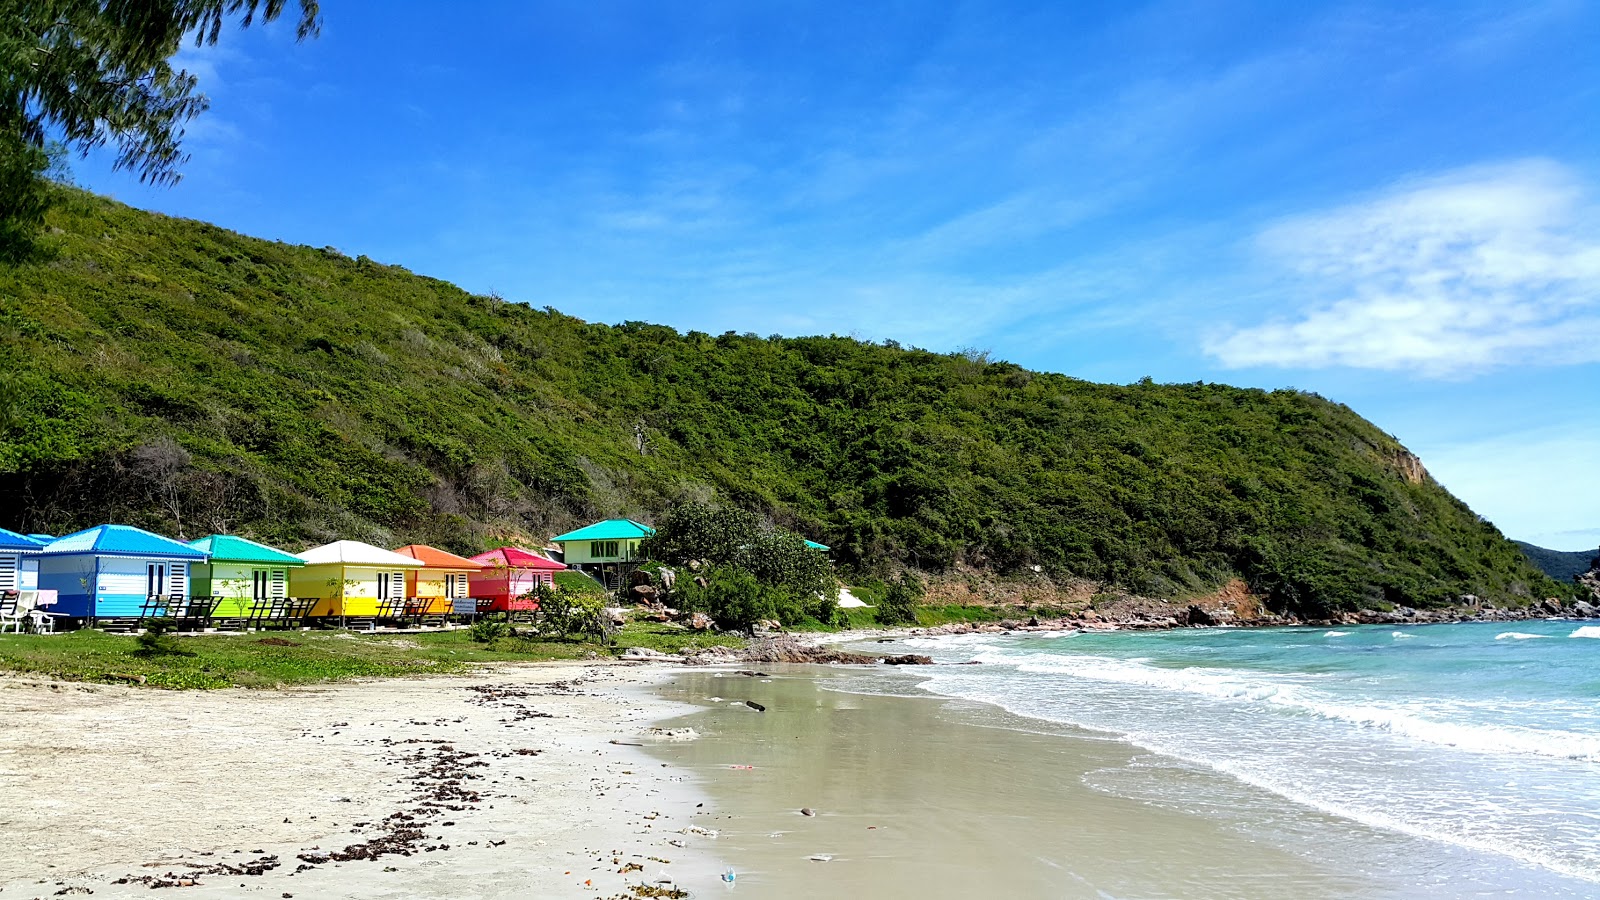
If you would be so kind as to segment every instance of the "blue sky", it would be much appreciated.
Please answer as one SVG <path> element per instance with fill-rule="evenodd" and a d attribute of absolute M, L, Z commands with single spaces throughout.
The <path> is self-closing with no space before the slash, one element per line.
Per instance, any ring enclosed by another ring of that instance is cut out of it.
<path fill-rule="evenodd" d="M 1511 536 L 1566 550 L 1600 545 L 1600 52 L 1600 7 L 1590 3 L 904 2 L 480 2 L 442 13 L 440 3 L 325 0 L 322 38 L 297 46 L 289 23 L 224 35 L 221 45 L 181 54 L 214 103 L 188 130 L 186 179 L 176 188 L 145 188 L 95 156 L 73 165 L 82 185 L 143 207 L 206 220 L 258 236 L 339 249 L 598 322 L 645 320 L 714 333 L 849 334 L 945 350 L 973 347 L 1028 366 L 1101 381 L 1210 381 L 1312 390 L 1349 405 L 1407 443 L 1443 483 Z"/>

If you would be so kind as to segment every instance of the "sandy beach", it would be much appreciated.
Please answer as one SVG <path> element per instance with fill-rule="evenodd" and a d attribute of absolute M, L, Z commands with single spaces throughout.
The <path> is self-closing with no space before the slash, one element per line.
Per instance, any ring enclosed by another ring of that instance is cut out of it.
<path fill-rule="evenodd" d="M 1216 770 L 1154 753 L 1109 735 L 1012 714 L 995 706 L 928 694 L 917 686 L 934 671 L 968 671 L 959 666 L 854 667 L 759 664 L 754 676 L 724 669 L 687 671 L 656 689 L 699 710 L 667 724 L 698 729 L 700 740 L 650 748 L 651 755 L 694 777 L 716 812 L 719 839 L 705 849 L 736 870 L 739 896 L 788 900 L 816 897 L 1039 898 L 1177 897 L 1265 900 L 1326 898 L 1592 897 L 1594 885 L 1508 859 L 1369 825 L 1290 801 Z M 759 715 L 743 704 L 748 699 L 766 707 Z"/>
<path fill-rule="evenodd" d="M 151 887 L 181 886 L 184 897 L 485 897 L 634 896 L 629 887 L 647 883 L 691 890 L 719 880 L 701 847 L 714 839 L 696 825 L 711 818 L 692 787 L 637 746 L 667 739 L 649 731 L 651 723 L 686 710 L 645 691 L 670 669 L 604 664 L 509 666 L 472 676 L 357 683 L 268 691 L 177 692 L 0 678 L 0 786 L 7 798 L 0 810 L 0 896 L 148 897 Z"/>

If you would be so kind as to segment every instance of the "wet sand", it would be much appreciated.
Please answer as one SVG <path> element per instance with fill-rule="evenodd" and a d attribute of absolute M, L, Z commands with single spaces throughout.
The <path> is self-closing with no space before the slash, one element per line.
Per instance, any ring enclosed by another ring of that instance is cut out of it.
<path fill-rule="evenodd" d="M 694 726 L 704 736 L 694 743 L 651 748 L 658 759 L 696 774 L 714 803 L 713 825 L 721 836 L 707 849 L 735 871 L 738 894 L 750 898 L 865 896 L 937 898 L 1322 898 L 1479 895 L 1473 885 L 1439 882 L 1432 871 L 1449 869 L 1448 859 L 1409 857 L 1415 847 L 1384 833 L 1349 834 L 1349 824 L 1281 803 L 1230 817 L 1227 810 L 1189 808 L 1171 799 L 1186 783 L 1219 776 L 1150 764 L 1149 756 L 1128 744 L 1066 729 L 1027 730 L 1034 724 L 990 707 L 934 698 L 874 696 L 823 690 L 818 685 L 843 676 L 837 669 L 763 665 L 770 678 L 742 677 L 728 671 L 683 674 L 657 689 L 669 699 L 701 705 L 702 711 L 669 724 Z M 765 713 L 728 702 L 748 699 L 766 706 Z M 1161 798 L 1141 794 L 1155 779 L 1163 789 Z M 1283 836 L 1300 829 L 1299 845 Z"/>

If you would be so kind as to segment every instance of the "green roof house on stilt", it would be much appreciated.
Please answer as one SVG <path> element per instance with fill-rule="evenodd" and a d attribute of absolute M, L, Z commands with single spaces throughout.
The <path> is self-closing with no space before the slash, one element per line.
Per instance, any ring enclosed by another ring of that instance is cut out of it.
<path fill-rule="evenodd" d="M 595 577 L 609 589 L 616 590 L 620 588 L 623 577 L 643 563 L 638 553 L 640 541 L 656 533 L 652 527 L 631 519 L 608 519 L 555 537 L 551 540 L 561 547 L 565 564 Z"/>

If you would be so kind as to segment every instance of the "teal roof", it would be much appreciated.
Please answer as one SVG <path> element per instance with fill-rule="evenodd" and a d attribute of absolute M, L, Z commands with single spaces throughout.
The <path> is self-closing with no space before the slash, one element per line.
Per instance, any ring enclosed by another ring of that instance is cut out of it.
<path fill-rule="evenodd" d="M 204 538 L 189 542 L 189 546 L 209 554 L 213 562 L 255 563 L 288 567 L 298 567 L 306 564 L 303 559 L 275 548 L 233 535 L 211 535 Z"/>
<path fill-rule="evenodd" d="M 592 524 L 556 537 L 552 539 L 556 543 L 589 540 L 618 540 L 637 539 L 652 536 L 656 531 L 651 527 L 630 519 L 611 519 Z"/>
<path fill-rule="evenodd" d="M 135 527 L 109 524 L 88 529 L 53 540 L 44 546 L 41 552 L 46 555 L 57 555 L 86 553 L 119 556 L 174 558 L 204 562 L 208 557 L 204 552 L 188 545 Z"/>
<path fill-rule="evenodd" d="M 808 539 L 804 542 L 808 548 L 823 551 L 828 551 L 832 548 L 828 546 Z"/>
<path fill-rule="evenodd" d="M 32 537 L 0 528 L 0 550 L 15 552 L 30 553 L 39 552 L 43 547 L 45 542 Z"/>

